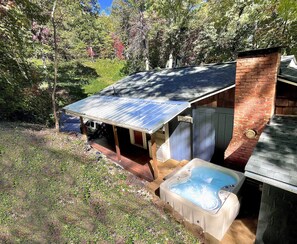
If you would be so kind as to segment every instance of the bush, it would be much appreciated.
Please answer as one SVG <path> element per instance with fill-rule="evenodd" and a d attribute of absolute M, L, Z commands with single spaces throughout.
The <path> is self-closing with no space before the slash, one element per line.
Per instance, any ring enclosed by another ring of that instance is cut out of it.
<path fill-rule="evenodd" d="M 33 62 L 28 63 L 28 73 L 30 77 L 25 78 L 21 76 L 12 77 L 12 82 L 7 82 L 4 78 L 0 77 L 0 88 L 1 92 L 0 97 L 0 120 L 21 121 L 45 124 L 49 125 L 53 123 L 51 116 L 52 112 L 51 105 L 51 92 L 49 88 L 49 81 L 53 81 L 53 74 L 54 72 L 52 63 L 48 64 L 45 70 L 43 64 L 40 60 L 30 60 Z M 77 60 L 64 62 L 59 63 L 58 71 L 57 90 L 56 101 L 59 108 L 76 101 L 84 98 L 99 91 L 109 85 L 122 78 L 125 75 L 121 72 L 125 64 L 125 61 L 104 59 L 100 59 L 95 62 L 86 61 L 82 62 Z"/>
<path fill-rule="evenodd" d="M 18 73 L 15 74 L 11 73 L 8 80 L 0 76 L 0 88 L 1 92 L 0 97 L 0 119 L 5 120 L 15 120 L 31 122 L 46 122 L 45 118 L 49 111 L 50 106 L 48 106 L 49 98 L 49 94 L 46 92 L 39 89 L 40 79 L 41 73 L 38 67 L 33 64 L 27 63 L 26 66 L 26 75 L 21 75 Z"/>

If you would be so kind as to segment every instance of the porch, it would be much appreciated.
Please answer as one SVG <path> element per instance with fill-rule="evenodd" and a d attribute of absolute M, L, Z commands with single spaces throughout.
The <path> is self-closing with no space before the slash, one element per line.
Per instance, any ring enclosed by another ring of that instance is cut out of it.
<path fill-rule="evenodd" d="M 181 162 L 171 159 L 170 159 L 165 162 L 157 162 L 158 177 L 154 180 L 154 171 L 152 165 L 154 161 L 150 158 L 147 150 L 134 146 L 128 143 L 124 144 L 123 149 L 121 146 L 121 159 L 119 162 L 117 153 L 115 147 L 109 144 L 103 139 L 95 139 L 89 141 L 89 144 L 95 149 L 102 153 L 107 157 L 121 166 L 126 170 L 139 177 L 140 178 L 150 182 L 149 188 L 154 191 L 158 189 L 160 185 L 164 178 L 180 168 L 185 165 L 188 161 L 181 161 Z"/>

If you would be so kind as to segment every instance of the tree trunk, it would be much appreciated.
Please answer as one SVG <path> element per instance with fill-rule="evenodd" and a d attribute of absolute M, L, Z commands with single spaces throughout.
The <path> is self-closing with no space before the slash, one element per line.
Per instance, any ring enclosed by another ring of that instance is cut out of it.
<path fill-rule="evenodd" d="M 145 70 L 148 71 L 149 71 L 149 60 L 146 56 L 145 58 Z"/>
<path fill-rule="evenodd" d="M 50 94 L 51 88 L 51 82 L 48 76 L 48 74 L 46 62 L 46 57 L 44 53 L 43 48 L 42 49 L 41 53 L 42 57 L 43 67 L 43 71 L 45 75 L 45 80 L 47 83 L 48 87 L 47 89 Z"/>
<path fill-rule="evenodd" d="M 147 71 L 149 71 L 150 67 L 149 58 L 149 48 L 147 34 L 145 30 L 145 24 L 146 26 L 143 9 L 139 9 L 140 16 L 141 30 L 141 36 L 143 45 L 142 49 L 143 48 L 144 53 L 145 69 Z"/>
<path fill-rule="evenodd" d="M 166 68 L 172 69 L 173 67 L 173 53 L 171 50 L 169 57 L 168 63 L 168 67 Z"/>
<path fill-rule="evenodd" d="M 54 14 L 55 16 L 56 3 L 57 1 L 55 0 L 54 3 L 52 11 L 51 18 L 54 34 L 53 32 L 54 44 L 54 79 L 52 92 L 51 97 L 53 113 L 55 122 L 55 126 L 56 130 L 59 130 L 59 120 L 56 109 L 56 92 L 57 82 L 58 64 L 58 55 L 57 36 L 57 28 Z"/>

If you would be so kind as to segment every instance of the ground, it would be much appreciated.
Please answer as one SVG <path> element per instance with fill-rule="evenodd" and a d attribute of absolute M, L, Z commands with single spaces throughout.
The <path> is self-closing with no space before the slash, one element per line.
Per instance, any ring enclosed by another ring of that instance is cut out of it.
<path fill-rule="evenodd" d="M 5 242 L 88 242 L 111 243 L 198 243 L 197 239 L 171 217 L 153 201 L 153 197 L 146 189 L 146 182 L 139 179 L 99 155 L 93 150 L 87 147 L 79 135 L 72 135 L 59 133 L 41 126 L 16 123 L 0 123 L 0 241 Z"/>

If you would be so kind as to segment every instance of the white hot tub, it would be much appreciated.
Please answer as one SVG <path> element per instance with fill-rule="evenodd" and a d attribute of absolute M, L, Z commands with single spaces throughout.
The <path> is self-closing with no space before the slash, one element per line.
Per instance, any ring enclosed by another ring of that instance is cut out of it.
<path fill-rule="evenodd" d="M 217 239 L 221 240 L 236 217 L 239 212 L 240 204 L 236 195 L 243 184 L 244 178 L 243 173 L 231 170 L 196 158 L 192 160 L 185 166 L 178 171 L 171 177 L 163 182 L 160 186 L 160 195 L 161 199 L 170 205 L 189 222 L 201 226 L 203 230 Z"/>

